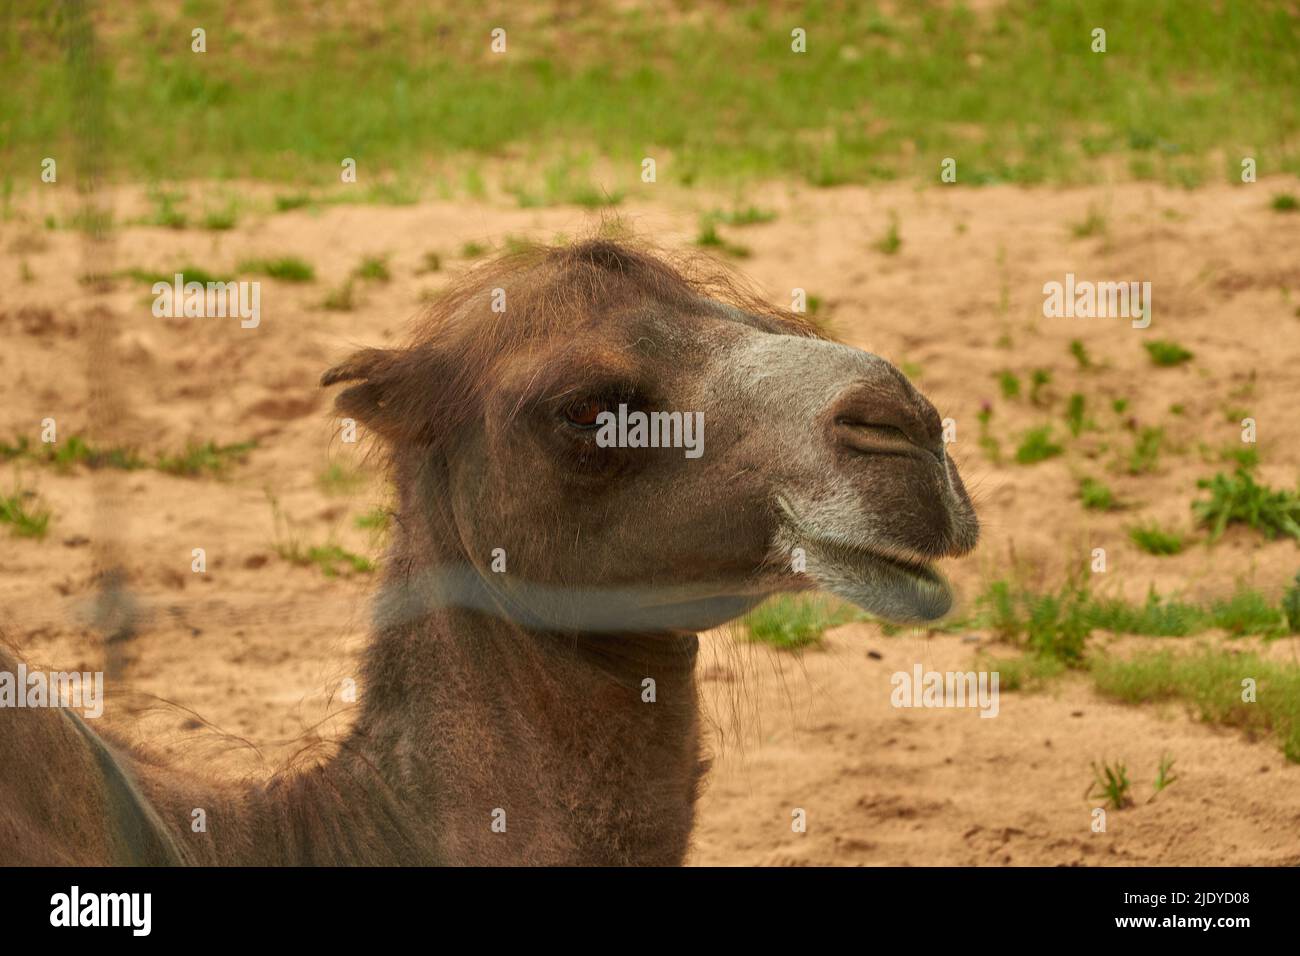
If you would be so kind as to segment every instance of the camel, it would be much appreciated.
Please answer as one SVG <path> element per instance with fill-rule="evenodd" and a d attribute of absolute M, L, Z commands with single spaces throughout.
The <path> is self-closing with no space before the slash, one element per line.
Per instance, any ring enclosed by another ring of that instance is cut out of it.
<path fill-rule="evenodd" d="M 698 632 L 732 620 L 774 593 L 820 588 L 892 621 L 928 621 L 947 613 L 953 593 L 933 562 L 970 551 L 979 537 L 975 511 L 944 445 L 937 411 L 892 363 L 825 337 L 802 317 L 768 308 L 738 281 L 630 242 L 593 239 L 514 254 L 472 271 L 427 314 L 404 347 L 362 349 L 323 375 L 323 386 L 343 385 L 334 409 L 376 438 L 398 495 L 353 725 L 327 760 L 241 784 L 186 775 L 61 708 L 0 711 L 0 862 L 11 864 L 317 865 L 376 864 L 675 865 L 688 855 L 696 800 L 707 770 L 694 676 Z M 703 414 L 704 453 L 597 442 L 596 423 L 619 408 Z M 197 808 L 207 816 L 203 833 L 190 826 Z M 0 671 L 17 662 L 0 650 Z"/>

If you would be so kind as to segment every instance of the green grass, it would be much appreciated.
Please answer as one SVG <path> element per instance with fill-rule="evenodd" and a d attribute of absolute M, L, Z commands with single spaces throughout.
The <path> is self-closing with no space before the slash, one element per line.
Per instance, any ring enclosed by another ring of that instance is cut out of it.
<path fill-rule="evenodd" d="M 1094 777 L 1092 784 L 1086 794 L 1085 799 L 1104 797 L 1109 805 L 1116 810 L 1122 809 L 1132 804 L 1131 786 L 1125 764 L 1118 761 L 1114 764 L 1104 761 L 1099 766 L 1095 761 L 1092 765 Z"/>
<path fill-rule="evenodd" d="M 1163 428 L 1150 426 L 1140 428 L 1134 438 L 1134 443 L 1127 460 L 1127 470 L 1129 474 L 1136 475 L 1149 473 L 1155 471 L 1158 465 L 1159 456 L 1165 437 Z"/>
<path fill-rule="evenodd" d="M 1218 540 L 1230 524 L 1242 524 L 1259 531 L 1270 540 L 1280 536 L 1290 536 L 1300 544 L 1300 493 L 1286 490 L 1275 490 L 1259 484 L 1248 470 L 1239 466 L 1231 476 L 1219 472 L 1211 478 L 1198 480 L 1197 487 L 1209 492 L 1209 498 L 1193 502 L 1192 511 L 1198 523 L 1210 529 L 1210 541 Z"/>
<path fill-rule="evenodd" d="M 1080 393 L 1072 393 L 1067 401 L 1066 418 L 1067 426 L 1072 436 L 1077 438 L 1085 429 L 1092 426 L 1086 416 L 1086 400 L 1084 395 Z"/>
<path fill-rule="evenodd" d="M 386 256 L 368 256 L 363 258 L 353 273 L 355 277 L 365 280 L 387 282 L 391 280 L 391 273 Z"/>
<path fill-rule="evenodd" d="M 932 180 L 944 155 L 961 156 L 960 184 L 1074 182 L 1098 179 L 1098 160 L 1181 185 L 1223 173 L 1218 151 L 1251 148 L 1262 168 L 1296 172 L 1294 79 L 1300 72 L 1297 14 L 1284 3 L 1188 4 L 1182 0 L 1114 2 L 1104 10 L 1111 50 L 1102 56 L 1088 50 L 1097 15 L 1072 0 L 1012 0 L 986 12 L 907 4 L 889 8 L 796 3 L 777 12 L 720 4 L 703 21 L 666 9 L 602 4 L 564 11 L 563 29 L 553 29 L 549 3 L 534 27 L 511 35 L 510 53 L 493 58 L 468 0 L 386 8 L 381 19 L 359 9 L 304 26 L 305 5 L 292 1 L 260 9 L 255 31 L 240 13 L 205 0 L 177 7 L 124 9 L 98 38 L 106 68 L 92 90 L 109 106 L 103 148 L 116 174 L 140 180 L 174 175 L 182 167 L 187 177 L 337 182 L 341 156 L 356 156 L 364 176 L 444 170 L 454 158 L 522 154 L 521 165 L 570 151 L 607 157 L 635 181 L 643 156 L 658 157 L 660 179 L 697 182 L 793 176 L 822 186 L 911 176 Z M 76 16 L 35 0 L 0 21 L 0 115 L 8 117 L 5 164 L 34 169 L 40 156 L 70 153 L 75 87 L 61 61 L 63 32 L 76 27 Z M 196 56 L 173 38 L 187 35 L 199 16 L 214 35 L 232 38 L 224 53 Z M 792 54 L 789 32 L 794 23 L 808 30 L 808 52 Z"/>
<path fill-rule="evenodd" d="M 7 525 L 14 536 L 38 539 L 43 539 L 47 532 L 51 517 L 51 512 L 35 503 L 36 497 L 33 492 L 16 489 L 8 495 L 0 495 L 0 524 Z"/>
<path fill-rule="evenodd" d="M 1117 510 L 1118 506 L 1117 501 L 1110 487 L 1098 480 L 1086 476 L 1079 483 L 1079 497 L 1084 508 L 1088 510 L 1105 511 Z"/>
<path fill-rule="evenodd" d="M 355 522 L 356 527 L 363 530 L 368 530 L 380 533 L 387 531 L 391 520 L 390 512 L 382 506 L 377 506 L 369 511 L 356 517 Z"/>
<path fill-rule="evenodd" d="M 1075 339 L 1070 342 L 1069 347 L 1070 354 L 1074 357 L 1080 369 L 1090 369 L 1093 365 L 1092 360 L 1083 341 L 1078 339 Z"/>
<path fill-rule="evenodd" d="M 1300 634 L 1300 572 L 1295 578 L 1284 594 L 1281 604 L 1281 608 L 1286 625 L 1289 634 Z"/>
<path fill-rule="evenodd" d="M 278 194 L 274 199 L 274 205 L 277 212 L 285 212 L 300 209 L 312 205 L 313 201 L 312 197 L 306 193 Z"/>
<path fill-rule="evenodd" d="M 1271 201 L 1271 207 L 1274 211 L 1281 212 L 1293 212 L 1300 208 L 1300 201 L 1292 194 L 1283 193 L 1274 196 Z"/>
<path fill-rule="evenodd" d="M 1004 399 L 1011 400 L 1017 399 L 1021 392 L 1021 383 L 1019 377 L 1009 370 L 1004 370 L 998 373 L 998 381 L 1000 390 Z"/>
<path fill-rule="evenodd" d="M 335 462 L 330 464 L 318 477 L 317 484 L 328 495 L 340 495 L 352 493 L 364 485 L 368 479 L 363 472 Z"/>
<path fill-rule="evenodd" d="M 875 248 L 884 255 L 896 255 L 901 248 L 902 242 L 897 216 L 891 212 L 885 234 L 875 244 Z"/>
<path fill-rule="evenodd" d="M 751 250 L 742 244 L 733 242 L 725 238 L 718 232 L 716 223 L 711 220 L 706 219 L 702 223 L 695 240 L 696 245 L 703 248 L 715 249 L 735 258 L 748 258 L 751 254 Z"/>
<path fill-rule="evenodd" d="M 1128 529 L 1129 537 L 1139 549 L 1149 554 L 1159 556 L 1169 556 L 1181 553 L 1184 549 L 1186 542 L 1185 536 L 1177 531 L 1164 529 L 1153 523 Z"/>
<path fill-rule="evenodd" d="M 352 311 L 356 305 L 356 296 L 353 281 L 349 280 L 327 293 L 321 304 L 322 308 L 331 311 Z"/>
<path fill-rule="evenodd" d="M 777 214 L 773 211 L 750 205 L 743 207 L 736 207 L 729 211 L 723 210 L 715 210 L 709 213 L 708 218 L 728 226 L 741 227 L 772 222 L 777 218 Z"/>
<path fill-rule="evenodd" d="M 175 454 L 163 454 L 158 456 L 155 465 L 156 469 L 167 474 L 185 477 L 224 476 L 234 464 L 243 462 L 250 451 L 256 447 L 256 441 L 219 445 L 210 440 L 203 443 L 190 442 L 182 452 Z"/>
<path fill-rule="evenodd" d="M 1143 343 L 1152 363 L 1159 367 L 1172 367 L 1183 364 L 1191 360 L 1194 354 L 1177 343 L 1167 340 L 1155 340 Z"/>
<path fill-rule="evenodd" d="M 182 283 L 197 282 L 206 286 L 209 283 L 230 283 L 235 281 L 235 277 L 211 272 L 203 268 L 191 264 L 166 272 L 154 271 L 137 268 L 120 269 L 118 275 L 152 285 L 158 282 L 173 285 L 177 273 L 182 274 Z"/>
<path fill-rule="evenodd" d="M 796 650 L 818 644 L 826 630 L 861 618 L 861 613 L 853 608 L 821 595 L 794 595 L 784 594 L 773 597 L 746 615 L 743 621 L 751 640 L 768 644 L 783 650 Z"/>
<path fill-rule="evenodd" d="M 1054 591 L 1039 591 L 1007 579 L 994 579 L 975 600 L 975 610 L 969 618 L 947 623 L 948 629 L 985 628 L 1003 642 L 1055 658 L 1072 666 L 1083 660 L 1087 636 L 1094 631 L 1157 637 L 1183 637 L 1212 630 L 1221 630 L 1233 637 L 1254 636 L 1272 639 L 1287 634 L 1283 605 L 1272 605 L 1260 591 L 1239 587 L 1229 597 L 1194 603 L 1158 594 L 1153 588 L 1142 603 L 1134 603 L 1117 596 L 1103 597 L 1092 594 L 1087 588 L 1069 581 Z"/>
<path fill-rule="evenodd" d="M 472 259 L 481 257 L 490 251 L 490 247 L 481 242 L 471 240 L 464 243 L 461 248 L 460 252 L 462 257 L 468 259 Z"/>
<path fill-rule="evenodd" d="M 222 206 L 208 209 L 204 214 L 202 221 L 203 228 L 213 231 L 225 231 L 233 229 L 238 223 L 238 211 L 236 203 L 232 200 Z"/>
<path fill-rule="evenodd" d="M 1046 425 L 1030 429 L 1024 433 L 1015 454 L 1015 458 L 1018 463 L 1026 465 L 1040 462 L 1062 454 L 1064 449 L 1053 440 L 1051 425 Z"/>
<path fill-rule="evenodd" d="M 1300 668 L 1294 664 L 1273 662 L 1252 653 L 1228 653 L 1203 648 L 1195 653 L 1177 654 L 1167 650 L 1139 654 L 1131 658 L 1100 657 L 1092 663 L 1091 674 L 1099 692 L 1129 704 L 1184 701 L 1197 719 L 1213 724 L 1237 727 L 1250 733 L 1273 736 L 1289 761 L 1300 762 Z M 1256 699 L 1252 702 L 1243 701 L 1243 680 L 1248 677 L 1256 682 Z"/>
<path fill-rule="evenodd" d="M 1105 235 L 1108 227 L 1106 216 L 1099 210 L 1090 206 L 1087 215 L 1084 220 L 1070 226 L 1071 235 L 1076 238 L 1085 238 Z"/>
<path fill-rule="evenodd" d="M 321 545 L 301 546 L 294 544 L 276 546 L 276 552 L 281 558 L 299 566 L 315 566 L 327 577 L 336 577 L 343 571 L 351 573 L 372 573 L 376 565 L 369 559 L 347 550 L 336 543 L 331 542 Z"/>
<path fill-rule="evenodd" d="M 238 272 L 261 274 L 277 280 L 295 282 L 308 282 L 314 279 L 314 268 L 302 259 L 295 256 L 282 256 L 268 259 L 252 259 L 241 262 L 238 268 Z"/>

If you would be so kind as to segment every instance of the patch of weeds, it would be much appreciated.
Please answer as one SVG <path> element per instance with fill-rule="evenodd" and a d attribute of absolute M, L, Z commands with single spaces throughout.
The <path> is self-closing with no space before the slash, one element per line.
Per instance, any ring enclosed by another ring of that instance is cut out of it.
<path fill-rule="evenodd" d="M 1086 400 L 1084 395 L 1080 393 L 1072 393 L 1068 400 L 1066 412 L 1066 422 L 1072 436 L 1077 438 L 1082 432 L 1092 424 L 1086 417 Z"/>
<path fill-rule="evenodd" d="M 214 231 L 226 231 L 234 228 L 238 221 L 238 213 L 236 204 L 232 199 L 223 206 L 209 209 L 205 212 L 202 221 L 203 228 Z"/>
<path fill-rule="evenodd" d="M 442 267 L 442 262 L 441 257 L 436 251 L 428 251 L 423 254 L 420 267 L 417 271 L 416 275 L 421 275 L 440 271 Z"/>
<path fill-rule="evenodd" d="M 353 275 L 357 278 L 365 280 L 387 282 L 391 280 L 391 274 L 386 256 L 366 256 L 354 271 Z"/>
<path fill-rule="evenodd" d="M 1030 402 L 1038 407 L 1048 404 L 1043 393 L 1045 388 L 1052 382 L 1051 371 L 1044 369 L 1034 369 L 1031 374 Z"/>
<path fill-rule="evenodd" d="M 1105 511 L 1117 510 L 1118 506 L 1114 495 L 1110 487 L 1099 481 L 1090 477 L 1084 477 L 1079 484 L 1079 497 L 1084 508 L 1088 510 Z"/>
<path fill-rule="evenodd" d="M 287 212 L 310 206 L 313 202 L 312 196 L 304 193 L 277 195 L 274 199 L 274 205 L 277 212 Z"/>
<path fill-rule="evenodd" d="M 1112 401 L 1112 410 L 1118 415 L 1123 415 L 1127 410 L 1130 402 L 1124 398 L 1117 398 Z"/>
<path fill-rule="evenodd" d="M 1277 212 L 1286 213 L 1293 212 L 1300 208 L 1300 202 L 1294 195 L 1287 193 L 1281 193 L 1273 197 L 1270 204 L 1272 209 Z"/>
<path fill-rule="evenodd" d="M 897 215 L 891 211 L 890 220 L 885 235 L 875 243 L 875 248 L 884 255 L 896 255 L 901 248 L 902 242 Z"/>
<path fill-rule="evenodd" d="M 1090 205 L 1086 216 L 1082 221 L 1071 224 L 1071 234 L 1076 238 L 1083 238 L 1106 235 L 1108 227 L 1107 219 L 1104 214 L 1094 206 Z"/>
<path fill-rule="evenodd" d="M 132 268 L 121 270 L 118 275 L 152 285 L 156 283 L 174 284 L 176 274 L 180 274 L 182 283 L 198 282 L 206 287 L 209 283 L 230 283 L 235 281 L 235 277 L 213 273 L 191 264 L 189 264 L 165 274 L 138 268 Z"/>
<path fill-rule="evenodd" d="M 979 424 L 979 432 L 978 443 L 992 462 L 996 464 L 1001 464 L 1001 449 L 1000 442 L 991 434 L 991 421 L 993 413 L 992 405 L 988 402 L 983 402 L 977 416 L 977 420 Z"/>
<path fill-rule="evenodd" d="M 223 476 L 233 464 L 245 462 L 249 452 L 256 448 L 256 442 L 252 441 L 225 445 L 219 445 L 210 440 L 203 443 L 190 442 L 181 453 L 173 455 L 163 454 L 158 456 L 155 466 L 161 472 L 177 476 L 192 477 L 205 475 Z"/>
<path fill-rule="evenodd" d="M 1162 556 L 1176 555 L 1182 552 L 1186 543 L 1183 535 L 1177 531 L 1165 530 L 1154 524 L 1135 526 L 1128 530 L 1129 537 L 1139 549 L 1151 555 Z"/>
<path fill-rule="evenodd" d="M 1171 755 L 1165 752 L 1160 759 L 1154 784 L 1154 791 L 1157 795 L 1179 778 L 1171 772 L 1176 761 Z"/>
<path fill-rule="evenodd" d="M 1154 340 L 1143 343 L 1152 363 L 1159 367 L 1174 367 L 1187 362 L 1193 357 L 1193 353 L 1176 343 L 1168 340 Z"/>
<path fill-rule="evenodd" d="M 1300 668 L 1294 664 L 1274 662 L 1252 653 L 1239 653 L 1203 648 L 1194 653 L 1176 654 L 1168 650 L 1140 654 L 1123 660 L 1108 656 L 1092 661 L 1091 674 L 1099 693 L 1129 704 L 1185 701 L 1196 718 L 1210 724 L 1236 727 L 1252 734 L 1272 734 L 1290 762 L 1300 762 Z M 1248 677 L 1255 681 L 1256 695 L 1249 702 L 1242 699 L 1242 680 Z"/>
<path fill-rule="evenodd" d="M 1035 654 L 1028 654 L 1015 658 L 994 657 L 983 655 L 978 656 L 976 665 L 978 669 L 999 673 L 999 689 L 1008 692 L 1036 689 L 1049 680 L 1065 672 L 1067 666 L 1057 659 Z"/>
<path fill-rule="evenodd" d="M 751 250 L 745 246 L 726 239 L 719 233 L 714 222 L 706 220 L 701 226 L 700 230 L 695 240 L 695 245 L 705 248 L 716 249 L 730 256 L 737 258 L 748 258 L 751 254 Z"/>
<path fill-rule="evenodd" d="M 1007 369 L 998 374 L 998 380 L 1001 393 L 1004 399 L 1011 400 L 1018 398 L 1021 392 L 1021 383 L 1019 377 Z"/>
<path fill-rule="evenodd" d="M 762 209 L 753 205 L 742 208 L 737 207 L 730 211 L 715 210 L 709 214 L 709 218 L 729 226 L 741 227 L 772 222 L 777 218 L 777 214 L 773 211 Z"/>
<path fill-rule="evenodd" d="M 331 311 L 352 311 L 356 305 L 356 300 L 353 280 L 347 280 L 338 287 L 327 294 L 321 304 L 324 309 Z"/>
<path fill-rule="evenodd" d="M 1230 524 L 1242 524 L 1259 531 L 1270 540 L 1282 535 L 1292 537 L 1300 544 L 1300 494 L 1291 491 L 1271 489 L 1256 482 L 1250 472 L 1240 467 L 1231 476 L 1219 473 L 1212 478 L 1198 480 L 1197 487 L 1209 492 L 1209 499 L 1192 502 L 1192 509 L 1198 523 L 1210 529 L 1210 541 L 1217 541 Z"/>
<path fill-rule="evenodd" d="M 1159 427 L 1142 427 L 1134 439 L 1134 444 L 1129 456 L 1127 468 L 1130 474 L 1144 474 L 1154 471 L 1157 467 L 1159 456 L 1164 439 L 1164 429 Z"/>
<path fill-rule="evenodd" d="M 32 538 L 38 540 L 44 538 L 52 515 L 50 511 L 36 503 L 36 493 L 17 488 L 8 495 L 0 495 L 0 524 L 6 524 L 14 536 Z"/>
<path fill-rule="evenodd" d="M 1131 786 L 1125 764 L 1117 761 L 1114 765 L 1104 761 L 1099 766 L 1095 761 L 1092 765 L 1094 779 L 1085 795 L 1085 799 L 1104 798 L 1111 807 L 1117 810 L 1130 806 L 1134 801 L 1130 793 Z"/>
<path fill-rule="evenodd" d="M 1024 433 L 1015 454 L 1016 461 L 1020 464 L 1026 465 L 1040 462 L 1062 454 L 1064 448 L 1053 440 L 1051 425 L 1046 425 L 1030 429 Z"/>
<path fill-rule="evenodd" d="M 862 618 L 861 612 L 821 595 L 806 596 L 785 594 L 774 597 L 748 613 L 743 620 L 750 639 L 785 650 L 797 650 L 819 643 L 827 629 Z"/>
<path fill-rule="evenodd" d="M 484 255 L 488 252 L 490 247 L 483 243 L 471 240 L 464 243 L 461 248 L 460 252 L 462 257 L 468 259 L 478 258 Z"/>
<path fill-rule="evenodd" d="M 295 282 L 306 282 L 314 280 L 314 267 L 296 256 L 282 256 L 275 258 L 246 260 L 239 265 L 238 272 L 261 274 L 277 280 Z"/>
<path fill-rule="evenodd" d="M 356 527 L 363 530 L 368 530 L 378 533 L 386 532 L 389 528 L 391 517 L 387 509 L 381 506 L 377 506 L 369 511 L 357 516 L 355 520 Z"/>
<path fill-rule="evenodd" d="M 333 495 L 347 494 L 355 491 L 366 483 L 366 475 L 361 471 L 349 468 L 336 462 L 331 464 L 318 476 L 317 484 L 326 494 Z"/>
<path fill-rule="evenodd" d="M 159 189 L 151 194 L 150 199 L 153 204 L 152 214 L 145 220 L 147 224 L 180 230 L 186 227 L 188 220 L 187 216 L 177 205 L 184 200 L 184 194 Z"/>
<path fill-rule="evenodd" d="M 1092 360 L 1083 341 L 1079 339 L 1075 339 L 1070 342 L 1069 347 L 1070 354 L 1072 355 L 1081 369 L 1089 369 L 1093 367 Z"/>
<path fill-rule="evenodd" d="M 1300 634 L 1300 573 L 1297 573 L 1293 581 L 1284 594 L 1281 603 L 1281 608 L 1288 634 Z"/>

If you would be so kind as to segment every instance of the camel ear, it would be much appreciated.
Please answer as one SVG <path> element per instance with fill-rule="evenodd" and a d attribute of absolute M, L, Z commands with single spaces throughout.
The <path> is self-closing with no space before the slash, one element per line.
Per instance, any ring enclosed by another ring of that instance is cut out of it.
<path fill-rule="evenodd" d="M 357 382 L 335 396 L 335 411 L 341 417 L 353 418 L 390 441 L 404 441 L 414 438 L 411 417 L 402 413 L 412 411 L 402 396 L 407 376 L 405 364 L 406 353 L 390 350 L 372 348 L 358 351 L 323 374 L 320 381 L 322 387 L 347 382 Z"/>

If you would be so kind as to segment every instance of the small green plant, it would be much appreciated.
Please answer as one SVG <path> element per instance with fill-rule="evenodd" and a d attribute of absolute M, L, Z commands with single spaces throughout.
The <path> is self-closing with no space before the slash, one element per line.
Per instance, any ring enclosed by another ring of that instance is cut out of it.
<path fill-rule="evenodd" d="M 381 256 L 368 256 L 363 259 L 353 273 L 356 278 L 365 280 L 387 282 L 391 280 L 391 273 L 388 266 L 387 257 Z"/>
<path fill-rule="evenodd" d="M 1154 524 L 1131 527 L 1128 532 L 1131 539 L 1141 550 L 1149 554 L 1160 556 L 1175 555 L 1182 552 L 1186 543 L 1183 535 L 1175 531 L 1163 529 Z"/>
<path fill-rule="evenodd" d="M 275 209 L 279 212 L 286 212 L 306 207 L 312 204 L 313 201 L 311 196 L 305 193 L 294 193 L 296 194 L 277 195 L 274 200 Z"/>
<path fill-rule="evenodd" d="M 1072 393 L 1068 400 L 1066 412 L 1066 422 L 1072 436 L 1077 438 L 1090 424 L 1086 417 L 1086 400 L 1084 395 L 1080 393 Z"/>
<path fill-rule="evenodd" d="M 1081 369 L 1090 369 L 1093 365 L 1091 357 L 1087 350 L 1085 345 L 1081 339 L 1075 339 L 1070 342 L 1069 349 L 1070 353 L 1074 358 Z"/>
<path fill-rule="evenodd" d="M 695 245 L 706 248 L 714 248 L 726 254 L 736 258 L 745 258 L 752 254 L 748 247 L 726 240 L 717 230 L 716 223 L 710 220 L 705 220 L 695 240 Z"/>
<path fill-rule="evenodd" d="M 1231 477 L 1219 472 L 1213 478 L 1198 480 L 1197 487 L 1209 492 L 1209 499 L 1192 502 L 1192 509 L 1198 523 L 1209 528 L 1211 541 L 1219 540 L 1229 524 L 1239 523 L 1261 532 L 1269 540 L 1281 535 L 1290 536 L 1300 543 L 1300 494 L 1291 491 L 1271 489 L 1256 482 L 1248 470 L 1238 467 Z"/>
<path fill-rule="evenodd" d="M 773 211 L 762 209 L 752 205 L 742 208 L 736 208 L 730 211 L 715 210 L 709 214 L 710 218 L 729 226 L 740 227 L 771 222 L 777 218 L 777 214 Z"/>
<path fill-rule="evenodd" d="M 888 255 L 895 255 L 900 250 L 902 243 L 897 215 L 891 211 L 887 229 L 885 235 L 875 243 L 875 248 L 883 254 Z"/>
<path fill-rule="evenodd" d="M 470 259 L 478 258 L 486 254 L 489 250 L 489 246 L 483 243 L 471 240 L 463 244 L 460 251 L 463 258 Z"/>
<path fill-rule="evenodd" d="M 219 445 L 210 440 L 203 443 L 189 442 L 183 452 L 174 455 L 162 454 L 158 456 L 155 466 L 159 471 L 176 476 L 193 477 L 205 475 L 220 476 L 226 474 L 233 464 L 245 461 L 249 452 L 256 448 L 256 441 L 251 441 L 226 445 Z"/>
<path fill-rule="evenodd" d="M 226 231 L 234 228 L 238 220 L 238 213 L 236 204 L 232 199 L 223 206 L 206 210 L 202 222 L 203 228 L 214 231 Z"/>
<path fill-rule="evenodd" d="M 442 266 L 442 260 L 440 255 L 435 251 L 428 251 L 423 254 L 420 267 L 417 271 L 417 275 L 421 275 L 440 271 Z"/>
<path fill-rule="evenodd" d="M 1051 426 L 1045 425 L 1030 429 L 1024 433 L 1015 454 L 1015 458 L 1018 463 L 1027 465 L 1037 463 L 1059 455 L 1064 451 L 1063 447 L 1053 441 Z"/>
<path fill-rule="evenodd" d="M 1084 508 L 1088 510 L 1105 511 L 1115 510 L 1118 506 L 1113 493 L 1110 487 L 1099 481 L 1090 477 L 1084 477 L 1079 484 L 1079 497 Z"/>
<path fill-rule="evenodd" d="M 1021 391 L 1021 383 L 1019 377 L 1007 369 L 998 374 L 998 380 L 1001 393 L 1004 399 L 1011 400 L 1018 398 Z"/>
<path fill-rule="evenodd" d="M 347 280 L 338 287 L 328 293 L 322 301 L 322 308 L 331 311 L 350 311 L 354 309 L 356 304 L 354 285 L 351 280 Z"/>
<path fill-rule="evenodd" d="M 390 512 L 382 506 L 377 506 L 371 510 L 356 517 L 355 522 L 356 528 L 373 531 L 379 533 L 385 532 L 388 528 L 390 523 Z"/>
<path fill-rule="evenodd" d="M 1052 382 L 1051 372 L 1046 369 L 1036 369 L 1031 372 L 1030 402 L 1038 407 L 1047 404 L 1043 391 Z"/>
<path fill-rule="evenodd" d="M 769 644 L 782 650 L 796 650 L 819 643 L 825 630 L 861 618 L 855 609 L 819 595 L 810 596 L 786 594 L 770 599 L 745 616 L 744 623 L 751 640 Z"/>
<path fill-rule="evenodd" d="M 1113 765 L 1104 761 L 1099 766 L 1095 761 L 1092 765 L 1094 779 L 1085 795 L 1085 799 L 1104 797 L 1112 808 L 1119 810 L 1131 805 L 1133 801 L 1130 793 L 1131 785 L 1128 778 L 1126 766 L 1123 762 L 1117 762 Z"/>
<path fill-rule="evenodd" d="M 1130 452 L 1128 460 L 1128 472 L 1135 475 L 1153 472 L 1156 468 L 1164 439 L 1164 431 L 1162 427 L 1142 427 L 1135 437 L 1133 447 Z"/>
<path fill-rule="evenodd" d="M 314 270 L 312 266 L 301 259 L 293 256 L 283 256 L 275 258 L 246 260 L 239 265 L 239 272 L 262 274 L 277 280 L 295 282 L 306 282 L 314 279 Z"/>
<path fill-rule="evenodd" d="M 36 496 L 34 492 L 16 489 L 8 495 L 0 495 L 0 524 L 7 524 L 13 536 L 41 539 L 45 536 L 51 517 L 51 511 L 36 504 Z"/>
<path fill-rule="evenodd" d="M 992 405 L 985 401 L 977 414 L 977 420 L 979 424 L 979 432 L 978 443 L 994 464 L 1001 464 L 1001 443 L 991 434 L 991 421 L 993 413 Z"/>
<path fill-rule="evenodd" d="M 1128 400 L 1124 398 L 1117 398 L 1112 401 L 1112 410 L 1118 415 L 1122 415 L 1127 411 L 1129 404 Z"/>
<path fill-rule="evenodd" d="M 1161 755 L 1154 784 L 1154 790 L 1157 795 L 1179 778 L 1171 772 L 1176 760 L 1171 755 L 1167 753 Z"/>
<path fill-rule="evenodd" d="M 1300 634 L 1300 573 L 1297 573 L 1293 581 L 1284 594 L 1281 606 L 1288 633 L 1293 634 Z"/>
<path fill-rule="evenodd" d="M 1086 217 L 1081 221 L 1071 225 L 1071 233 L 1076 238 L 1084 238 L 1103 235 L 1107 232 L 1107 220 L 1104 214 L 1094 206 L 1090 206 Z"/>
<path fill-rule="evenodd" d="M 185 228 L 188 220 L 186 214 L 178 208 L 178 203 L 184 200 L 183 194 L 170 192 L 165 190 L 159 190 L 152 193 L 150 198 L 154 206 L 152 215 L 146 220 L 147 224 L 180 230 Z"/>
<path fill-rule="evenodd" d="M 1271 201 L 1271 208 L 1275 211 L 1285 213 L 1293 212 L 1300 208 L 1300 202 L 1294 195 L 1286 193 L 1282 193 L 1274 196 Z"/>
<path fill-rule="evenodd" d="M 333 462 L 318 476 L 317 484 L 326 494 L 333 495 L 347 494 L 355 491 L 366 483 L 366 477 L 363 472 L 346 467 L 339 463 Z"/>
<path fill-rule="evenodd" d="M 1153 364 L 1159 367 L 1173 367 L 1187 362 L 1193 357 L 1193 353 L 1176 343 L 1168 340 L 1155 340 L 1143 343 Z"/>

